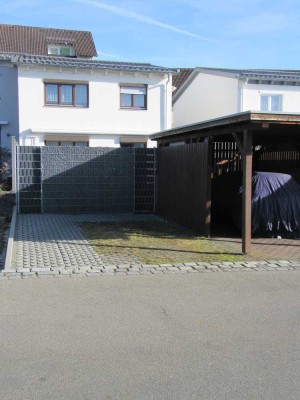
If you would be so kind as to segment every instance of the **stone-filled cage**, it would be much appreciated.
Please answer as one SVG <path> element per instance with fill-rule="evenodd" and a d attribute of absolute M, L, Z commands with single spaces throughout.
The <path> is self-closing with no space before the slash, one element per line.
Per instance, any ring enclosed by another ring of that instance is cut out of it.
<path fill-rule="evenodd" d="M 17 145 L 16 152 L 16 166 L 17 198 L 18 211 L 22 213 L 109 213 L 113 212 L 120 213 L 151 213 L 155 212 L 156 184 L 156 149 L 122 148 L 98 148 L 49 146 L 38 147 Z"/>

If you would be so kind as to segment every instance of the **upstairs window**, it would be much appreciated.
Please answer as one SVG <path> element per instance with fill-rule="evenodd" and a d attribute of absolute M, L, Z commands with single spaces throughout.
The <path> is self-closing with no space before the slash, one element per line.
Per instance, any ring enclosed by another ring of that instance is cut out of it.
<path fill-rule="evenodd" d="M 145 85 L 138 86 L 130 85 L 122 85 L 120 88 L 120 105 L 122 109 L 147 109 L 147 86 Z"/>
<path fill-rule="evenodd" d="M 88 84 L 81 84 L 59 83 L 45 83 L 45 105 L 71 106 L 72 107 L 88 107 Z"/>
<path fill-rule="evenodd" d="M 267 112 L 281 112 L 282 110 L 282 95 L 261 95 L 260 101 L 261 101 L 260 107 L 260 111 Z"/>
<path fill-rule="evenodd" d="M 48 54 L 51 55 L 63 56 L 68 57 L 75 56 L 75 52 L 73 47 L 71 46 L 50 45 L 49 45 L 48 48 Z"/>

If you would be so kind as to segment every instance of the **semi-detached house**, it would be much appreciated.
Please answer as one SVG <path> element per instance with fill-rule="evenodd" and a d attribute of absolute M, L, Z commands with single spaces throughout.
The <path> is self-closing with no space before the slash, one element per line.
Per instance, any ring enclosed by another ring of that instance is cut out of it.
<path fill-rule="evenodd" d="M 172 121 L 172 75 L 176 70 L 144 63 L 112 62 L 95 60 L 96 52 L 92 36 L 89 32 L 63 30 L 59 29 L 37 28 L 9 25 L 0 25 L 0 106 L 1 146 L 9 147 L 10 135 L 17 136 L 21 145 L 97 146 L 114 147 L 124 146 L 135 147 L 147 147 L 155 144 L 147 139 L 151 133 L 170 128 Z"/>
<path fill-rule="evenodd" d="M 253 70 L 210 68 L 199 68 L 192 69 L 186 68 L 181 70 L 180 74 L 174 77 L 173 105 L 174 125 L 176 127 L 208 120 L 246 111 L 258 111 L 276 113 L 300 113 L 300 71 L 286 70 Z"/>

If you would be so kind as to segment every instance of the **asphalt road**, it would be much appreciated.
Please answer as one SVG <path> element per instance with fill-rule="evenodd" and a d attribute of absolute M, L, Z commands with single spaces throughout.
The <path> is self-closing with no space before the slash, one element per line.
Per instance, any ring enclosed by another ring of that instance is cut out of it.
<path fill-rule="evenodd" d="M 90 278 L 77 278 L 7 281 L 0 281 L 0 400 L 31 400 L 110 399 L 131 400 L 166 399 L 174 400 L 225 399 L 300 400 L 300 273 L 296 271 L 244 272 Z"/>

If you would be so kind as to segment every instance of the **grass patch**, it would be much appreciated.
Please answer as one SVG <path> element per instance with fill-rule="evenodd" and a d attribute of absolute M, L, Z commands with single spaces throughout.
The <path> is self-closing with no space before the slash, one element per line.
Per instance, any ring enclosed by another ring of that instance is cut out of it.
<path fill-rule="evenodd" d="M 81 226 L 86 237 L 94 247 L 99 254 L 112 254 L 119 253 L 133 255 L 138 258 L 140 263 L 155 264 L 183 262 L 239 261 L 246 258 L 241 254 L 237 254 L 226 250 L 222 247 L 205 238 L 196 235 L 195 232 L 171 222 L 157 221 L 150 222 L 123 222 L 101 223 L 83 223 Z"/>

